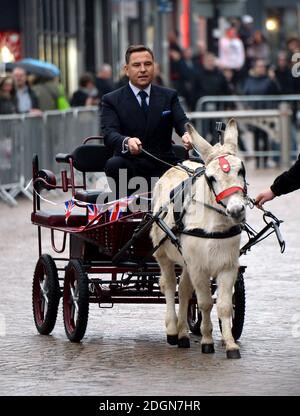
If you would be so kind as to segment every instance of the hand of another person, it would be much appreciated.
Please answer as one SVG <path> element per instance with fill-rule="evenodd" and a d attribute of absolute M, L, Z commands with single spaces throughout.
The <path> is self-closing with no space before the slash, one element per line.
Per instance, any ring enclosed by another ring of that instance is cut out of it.
<path fill-rule="evenodd" d="M 134 138 L 129 138 L 127 143 L 129 152 L 134 155 L 138 154 L 140 153 L 142 148 L 142 144 L 139 138 L 133 137 Z"/>
<path fill-rule="evenodd" d="M 192 141 L 191 137 L 187 131 L 182 137 L 182 141 L 183 145 L 184 146 L 186 150 L 188 150 L 192 149 L 193 145 L 192 147 Z"/>
<path fill-rule="evenodd" d="M 262 205 L 266 202 L 271 200 L 275 198 L 276 195 L 273 193 L 271 189 L 268 189 L 262 192 L 257 196 L 255 200 L 255 204 L 258 208 L 262 208 Z"/>

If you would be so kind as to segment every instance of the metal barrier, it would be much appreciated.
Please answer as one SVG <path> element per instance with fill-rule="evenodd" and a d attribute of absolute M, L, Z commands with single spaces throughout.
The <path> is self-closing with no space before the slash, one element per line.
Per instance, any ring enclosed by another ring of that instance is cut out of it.
<path fill-rule="evenodd" d="M 52 111 L 44 112 L 41 116 L 25 115 L 16 115 L 0 116 L 0 198 L 12 205 L 16 205 L 16 196 L 21 193 L 30 198 L 32 194 L 26 189 L 26 185 L 30 180 L 32 176 L 32 157 L 34 153 L 38 154 L 41 167 L 57 172 L 57 166 L 55 159 L 55 155 L 60 152 L 68 152 L 72 149 L 81 144 L 84 137 L 95 135 L 99 135 L 99 120 L 97 107 L 84 107 L 62 111 Z"/>
<path fill-rule="evenodd" d="M 0 199 L 1 199 L 15 206 L 17 194 L 22 193 L 31 198 L 30 192 L 25 187 L 30 180 L 32 175 L 31 170 L 33 153 L 39 154 L 40 166 L 58 173 L 58 166 L 55 160 L 55 154 L 62 152 L 69 152 L 82 143 L 83 138 L 94 135 L 100 135 L 98 107 L 85 107 L 61 111 L 44 112 L 42 116 L 18 115 L 0 116 Z M 250 124 L 252 123 L 259 124 L 271 134 L 273 139 L 280 144 L 280 150 L 274 153 L 281 156 L 281 163 L 288 167 L 290 163 L 290 143 L 291 113 L 286 105 L 282 104 L 280 109 L 264 110 L 239 110 L 186 113 L 191 120 L 218 119 L 228 119 L 232 117 L 236 118 L 239 122 Z"/>
<path fill-rule="evenodd" d="M 187 116 L 192 120 L 200 120 L 215 119 L 219 120 L 222 119 L 227 120 L 234 117 L 239 123 L 242 122 L 246 124 L 251 124 L 255 122 L 255 126 L 259 126 L 270 134 L 273 140 L 275 140 L 280 146 L 280 150 L 269 152 L 256 152 L 255 156 L 263 156 L 270 155 L 280 157 L 281 165 L 284 167 L 290 167 L 291 150 L 290 152 L 291 146 L 290 140 L 291 134 L 291 111 L 289 107 L 286 103 L 280 103 L 280 109 L 256 110 L 241 110 L 219 111 L 208 111 L 187 113 Z M 240 152 L 245 156 L 253 156 L 253 154 L 247 154 L 247 152 Z M 198 129 L 200 133 L 202 131 Z"/>
<path fill-rule="evenodd" d="M 300 123 L 300 94 L 289 94 L 287 95 L 247 95 L 205 96 L 199 99 L 196 106 L 196 111 L 219 111 L 226 110 L 230 111 L 235 110 L 266 109 L 279 109 L 279 106 L 283 103 L 288 103 L 290 106 L 292 111 L 291 118 L 291 128 L 290 132 L 291 148 L 291 155 L 295 158 L 298 154 L 298 138 Z M 248 120 L 248 122 L 241 125 L 241 126 L 244 131 L 250 129 L 255 130 L 259 129 L 265 131 L 272 139 L 272 128 L 265 123 L 263 119 L 260 119 L 258 123 L 257 120 Z M 206 123 L 198 122 L 197 127 L 200 131 L 207 132 L 207 128 Z M 268 150 L 267 154 L 271 156 L 271 152 Z"/>
<path fill-rule="evenodd" d="M 205 105 L 209 104 L 213 104 L 218 105 L 218 109 L 210 107 L 208 111 L 217 110 L 225 110 L 224 106 L 229 103 L 233 103 L 237 107 L 236 109 L 248 109 L 252 107 L 248 103 L 257 103 L 260 108 L 264 107 L 264 109 L 270 108 L 274 108 L 274 103 L 289 102 L 295 103 L 298 106 L 300 102 L 300 94 L 290 94 L 288 95 L 237 95 L 215 96 L 204 96 L 199 99 L 196 106 L 196 111 L 205 111 Z M 246 103 L 246 108 L 245 106 L 241 107 L 242 103 Z M 223 103 L 223 108 L 219 105 Z"/>

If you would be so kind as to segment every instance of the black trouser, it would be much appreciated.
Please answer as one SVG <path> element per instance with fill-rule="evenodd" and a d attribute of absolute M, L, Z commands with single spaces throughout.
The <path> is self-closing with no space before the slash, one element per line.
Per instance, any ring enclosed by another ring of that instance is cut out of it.
<path fill-rule="evenodd" d="M 254 150 L 257 151 L 263 151 L 265 152 L 269 150 L 269 143 L 268 134 L 264 131 L 262 129 L 256 128 L 254 130 Z M 256 159 L 256 168 L 264 167 L 265 168 L 267 167 L 267 163 L 268 157 L 266 156 L 261 157 L 257 156 Z M 263 164 L 261 163 L 263 160 Z"/>
<path fill-rule="evenodd" d="M 134 193 L 142 193 L 153 190 L 154 183 L 152 178 L 158 178 L 164 174 L 169 168 L 168 166 L 162 163 L 150 160 L 141 156 L 127 158 L 120 156 L 114 156 L 107 161 L 105 168 L 105 172 L 110 183 L 110 178 L 114 179 L 114 184 L 109 183 L 111 190 L 116 192 L 116 199 L 122 198 L 130 195 Z M 140 187 L 138 181 L 133 180 L 130 185 L 130 180 L 137 177 L 145 178 L 145 186 Z M 168 163 L 176 164 L 177 160 L 175 159 Z M 131 185 L 131 190 L 127 187 Z"/>

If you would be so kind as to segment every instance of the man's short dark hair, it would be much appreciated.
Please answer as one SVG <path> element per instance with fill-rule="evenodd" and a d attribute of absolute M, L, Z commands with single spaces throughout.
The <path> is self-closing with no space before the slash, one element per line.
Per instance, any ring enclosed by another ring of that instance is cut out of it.
<path fill-rule="evenodd" d="M 144 51 L 149 52 L 153 59 L 154 61 L 154 56 L 153 52 L 150 48 L 146 46 L 141 44 L 142 45 L 130 45 L 127 50 L 125 56 L 125 60 L 127 65 L 128 64 L 130 59 L 131 54 L 137 52 L 142 52 Z"/>

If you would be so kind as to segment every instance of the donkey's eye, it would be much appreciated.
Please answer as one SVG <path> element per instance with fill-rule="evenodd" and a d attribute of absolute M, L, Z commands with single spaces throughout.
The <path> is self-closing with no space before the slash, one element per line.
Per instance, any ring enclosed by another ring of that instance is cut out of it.
<path fill-rule="evenodd" d="M 208 178 L 209 182 L 213 183 L 217 181 L 216 180 L 214 176 L 209 176 Z"/>

